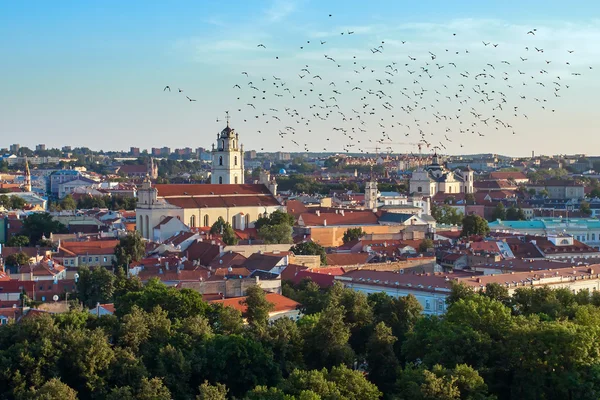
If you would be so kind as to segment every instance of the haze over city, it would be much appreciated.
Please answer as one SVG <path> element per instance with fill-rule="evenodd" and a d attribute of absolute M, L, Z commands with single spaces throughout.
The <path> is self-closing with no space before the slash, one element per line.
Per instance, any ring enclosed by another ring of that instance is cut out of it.
<path fill-rule="evenodd" d="M 600 140 L 595 133 L 595 94 L 599 90 L 600 22 L 596 19 L 600 6 L 593 1 L 563 2 L 558 1 L 500 2 L 430 2 L 424 4 L 383 1 L 372 3 L 349 1 L 279 0 L 275 1 L 177 2 L 43 2 L 5 4 L 0 19 L 2 70 L 5 81 L 0 99 L 2 136 L 18 138 L 23 145 L 45 144 L 58 147 L 66 144 L 114 151 L 132 146 L 209 147 L 224 124 L 226 110 L 247 149 L 259 150 L 372 152 L 387 146 L 395 152 L 417 152 L 415 143 L 428 143 L 424 148 L 450 154 L 495 152 L 518 156 L 536 153 L 591 153 Z M 318 105 L 326 107 L 316 116 Z M 324 93 L 320 103 L 316 92 Z"/>

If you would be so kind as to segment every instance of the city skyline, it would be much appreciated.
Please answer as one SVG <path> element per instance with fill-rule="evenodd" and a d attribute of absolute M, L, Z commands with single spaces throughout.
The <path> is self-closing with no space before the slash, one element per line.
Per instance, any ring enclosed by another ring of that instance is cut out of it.
<path fill-rule="evenodd" d="M 496 153 L 511 155 L 582 153 L 600 143 L 594 135 L 594 94 L 600 87 L 597 71 L 600 52 L 594 45 L 600 38 L 600 21 L 589 18 L 599 6 L 591 2 L 574 2 L 567 7 L 558 2 L 533 1 L 524 6 L 514 2 L 491 5 L 465 1 L 451 7 L 440 2 L 428 5 L 402 5 L 392 2 L 370 5 L 334 1 L 325 6 L 314 1 L 288 1 L 243 2 L 232 1 L 220 6 L 180 2 L 169 4 L 133 2 L 125 6 L 114 2 L 83 4 L 72 2 L 56 4 L 38 3 L 35 12 L 19 4 L 6 5 L 0 35 L 11 40 L 0 43 L 0 49 L 8 58 L 2 68 L 8 82 L 0 103 L 7 116 L 0 121 L 0 133 L 32 149 L 38 142 L 59 148 L 65 145 L 88 147 L 97 150 L 125 150 L 131 147 L 209 148 L 224 125 L 225 111 L 231 111 L 231 122 L 248 150 L 303 152 L 286 138 L 280 139 L 277 128 L 262 129 L 246 110 L 237 113 L 235 84 L 247 83 L 240 78 L 240 71 L 247 70 L 256 77 L 282 75 L 293 89 L 303 88 L 293 78 L 304 64 L 316 65 L 323 74 L 334 74 L 323 61 L 321 48 L 299 49 L 305 41 L 329 41 L 328 55 L 350 63 L 357 54 L 365 66 L 405 61 L 407 54 L 419 58 L 454 47 L 469 49 L 479 60 L 462 57 L 463 69 L 482 68 L 477 62 L 495 64 L 515 56 L 526 46 L 544 46 L 545 55 L 531 54 L 531 58 L 555 57 L 546 69 L 562 76 L 561 84 L 570 86 L 569 91 L 552 100 L 553 114 L 536 110 L 528 112 L 528 117 L 512 123 L 518 134 L 503 131 L 488 133 L 484 136 L 451 134 L 445 154 Z M 344 143 L 354 142 L 331 132 L 336 123 L 327 121 L 299 134 L 312 152 L 342 152 Z M 394 142 L 414 143 L 421 140 L 417 132 L 405 137 L 398 125 L 387 133 Z M 518 94 L 531 98 L 519 106 L 533 108 L 539 87 L 528 88 Z M 386 55 L 381 60 L 369 55 L 369 49 L 379 42 L 386 42 Z M 375 141 L 381 137 L 374 124 L 366 132 L 354 135 Z M 355 99 L 344 95 L 339 104 L 349 110 L 361 106 Z M 393 152 L 415 152 L 414 145 L 392 145 Z M 408 78 L 398 76 L 393 88 L 395 94 Z M 339 32 L 353 32 L 352 41 L 340 41 Z M 424 88 L 431 93 L 442 85 L 433 80 Z M 433 129 L 436 142 L 443 139 L 445 130 Z M 292 101 L 291 107 L 308 108 L 308 102 Z M 436 105 L 436 113 L 451 113 L 449 107 Z M 500 44 L 493 54 L 483 42 Z M 336 145 L 318 143 L 330 135 Z M 433 124 L 436 118 L 431 115 L 419 119 Z M 535 43 L 527 32 L 536 28 Z M 272 101 L 263 106 L 264 112 L 277 103 Z M 162 91 L 167 84 L 172 88 L 172 93 Z M 197 102 L 188 102 L 183 95 L 188 95 Z M 571 63 L 567 71 L 564 59 Z M 575 71 L 582 76 L 568 75 Z"/>

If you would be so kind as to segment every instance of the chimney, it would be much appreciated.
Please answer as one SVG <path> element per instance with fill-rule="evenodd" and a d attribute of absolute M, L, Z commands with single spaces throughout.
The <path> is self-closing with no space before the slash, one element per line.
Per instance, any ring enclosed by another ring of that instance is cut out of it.
<path fill-rule="evenodd" d="M 340 213 L 343 217 L 344 215 L 344 210 L 340 210 Z"/>
<path fill-rule="evenodd" d="M 317 216 L 320 216 L 320 210 L 316 210 L 315 213 Z"/>
<path fill-rule="evenodd" d="M 323 226 L 327 226 L 327 221 L 328 220 L 324 219 L 323 224 Z"/>

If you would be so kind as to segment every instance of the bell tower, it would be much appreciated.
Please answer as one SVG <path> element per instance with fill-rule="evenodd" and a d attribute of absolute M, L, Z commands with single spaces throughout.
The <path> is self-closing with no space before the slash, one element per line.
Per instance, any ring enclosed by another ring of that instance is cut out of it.
<path fill-rule="evenodd" d="M 25 157 L 25 164 L 24 183 L 24 188 L 26 192 L 31 192 L 32 188 L 31 181 L 31 175 L 27 157 Z"/>
<path fill-rule="evenodd" d="M 365 195 L 364 199 L 365 208 L 371 210 L 377 210 L 377 195 L 378 193 L 377 182 L 371 174 L 371 179 L 366 183 L 365 190 Z"/>
<path fill-rule="evenodd" d="M 211 184 L 244 184 L 244 155 L 243 146 L 239 142 L 239 135 L 230 126 L 228 111 L 226 114 L 227 126 L 217 136 L 217 140 L 216 147 L 213 143 L 212 155 Z"/>

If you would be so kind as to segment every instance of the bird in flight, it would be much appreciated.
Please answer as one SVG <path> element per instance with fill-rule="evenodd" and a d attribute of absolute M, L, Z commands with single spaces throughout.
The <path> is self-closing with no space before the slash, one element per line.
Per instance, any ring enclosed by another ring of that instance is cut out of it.
<path fill-rule="evenodd" d="M 172 89 L 168 86 L 164 86 L 166 87 L 162 90 L 165 91 L 168 89 L 170 92 L 171 90 Z"/>
<path fill-rule="evenodd" d="M 529 31 L 528 30 L 527 34 L 535 35 L 535 33 L 537 30 L 538 29 L 534 29 Z"/>
<path fill-rule="evenodd" d="M 263 44 L 258 44 L 257 47 L 261 47 L 266 49 L 266 46 Z"/>
<path fill-rule="evenodd" d="M 195 99 L 191 99 L 190 97 L 186 96 L 186 97 L 190 102 L 197 101 Z"/>

